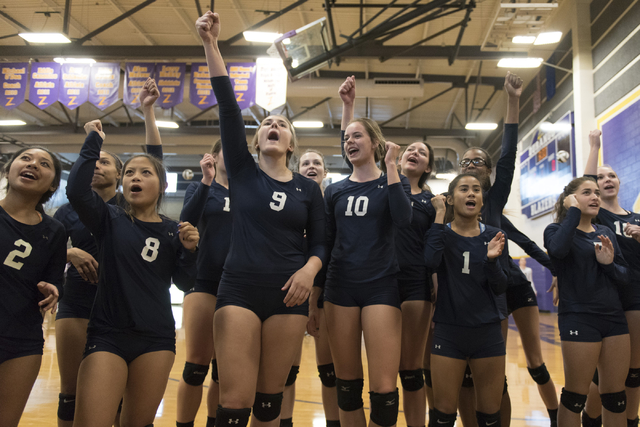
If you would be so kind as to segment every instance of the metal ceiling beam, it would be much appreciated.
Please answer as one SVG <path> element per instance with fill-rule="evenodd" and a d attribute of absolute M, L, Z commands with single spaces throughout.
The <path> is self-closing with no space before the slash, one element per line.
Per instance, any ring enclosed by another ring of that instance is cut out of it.
<path fill-rule="evenodd" d="M 426 74 L 417 75 L 408 73 L 392 73 L 370 72 L 368 77 L 373 79 L 378 78 L 421 78 L 426 83 L 450 83 L 456 87 L 462 88 L 469 84 L 476 84 L 476 76 L 472 76 L 467 80 L 466 76 Z M 323 70 L 319 72 L 321 78 L 343 79 L 353 75 L 358 79 L 365 79 L 365 72 L 342 71 L 332 70 Z M 504 77 L 490 77 L 484 76 L 479 84 L 501 88 L 504 83 Z"/>
<path fill-rule="evenodd" d="M 27 32 L 31 32 L 31 30 L 12 17 L 6 13 L 0 10 L 0 16 L 1 16 L 17 29 L 22 30 Z"/>
<path fill-rule="evenodd" d="M 71 16 L 70 17 L 70 25 L 74 28 L 81 34 L 86 34 L 90 31 L 81 24 L 81 23 Z M 61 6 L 57 4 L 55 0 L 43 0 L 48 6 L 57 11 L 61 10 Z M 92 43 L 96 43 L 102 45 L 103 43 L 96 37 L 92 38 Z"/>
<path fill-rule="evenodd" d="M 471 0 L 467 9 L 464 20 L 461 24 L 460 32 L 459 32 L 454 49 L 450 56 L 448 60 L 450 66 L 454 63 L 458 56 L 463 35 L 470 19 L 471 14 L 476 5 L 475 0 Z"/>
<path fill-rule="evenodd" d="M 242 39 L 243 39 L 243 31 L 251 31 L 255 30 L 272 21 L 276 19 L 297 7 L 307 2 L 309 0 L 298 0 L 298 1 L 269 16 L 261 21 L 247 28 L 241 32 L 222 42 L 222 44 L 226 44 L 230 45 Z"/>
<path fill-rule="evenodd" d="M 157 0 L 145 0 L 144 2 L 126 12 L 122 13 L 121 15 L 102 26 L 74 42 L 80 45 L 89 40 L 93 37 L 101 33 L 134 14 L 140 10 L 151 4 Z"/>
<path fill-rule="evenodd" d="M 413 3 L 409 4 L 398 4 L 392 3 L 394 4 L 382 3 L 370 3 L 361 5 L 364 8 L 403 8 L 401 9 L 421 7 L 421 5 Z M 358 4 L 353 3 L 349 4 L 339 4 L 335 3 L 330 6 L 333 8 L 359 8 L 362 7 Z M 452 5 L 446 5 L 442 8 L 455 7 L 459 7 Z"/>
<path fill-rule="evenodd" d="M 304 114 L 314 109 L 320 105 L 330 100 L 331 98 L 332 97 L 328 97 L 308 107 L 304 107 L 303 111 L 299 112 L 292 116 L 289 120 L 291 121 Z"/>
<path fill-rule="evenodd" d="M 200 3 L 199 0 L 195 0 L 195 3 L 197 11 L 199 17 L 203 15 L 203 11 Z"/>
<path fill-rule="evenodd" d="M 453 85 L 451 87 L 446 89 L 431 97 L 426 100 L 421 102 L 397 115 L 379 124 L 381 128 L 386 124 L 391 122 L 396 119 L 418 108 L 439 97 L 454 89 Z"/>
<path fill-rule="evenodd" d="M 394 29 L 386 33 L 383 38 L 378 38 L 378 42 L 384 43 L 400 35 L 409 30 L 413 29 L 414 27 L 423 23 L 428 23 L 437 19 L 443 18 L 447 16 L 458 12 L 465 9 L 457 9 L 451 10 L 444 12 L 440 9 L 407 25 L 398 29 Z M 423 37 L 427 37 L 426 35 Z"/>
<path fill-rule="evenodd" d="M 202 42 L 201 41 L 196 29 L 195 28 L 194 22 L 185 12 L 182 7 L 177 0 L 169 0 L 170 5 L 177 15 L 178 17 L 187 28 L 193 39 L 198 43 Z"/>
<path fill-rule="evenodd" d="M 71 8 L 71 4 L 72 0 L 65 0 L 65 6 L 63 18 L 63 24 L 62 31 L 68 38 L 69 32 L 69 27 Z"/>

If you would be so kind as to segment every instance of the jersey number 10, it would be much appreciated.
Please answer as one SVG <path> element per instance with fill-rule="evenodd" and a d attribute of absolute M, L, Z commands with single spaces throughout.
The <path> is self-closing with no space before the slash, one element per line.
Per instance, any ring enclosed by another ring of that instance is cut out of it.
<path fill-rule="evenodd" d="M 355 199 L 355 208 L 354 205 L 354 200 L 355 196 L 349 196 L 347 200 L 348 200 L 347 210 L 346 208 L 345 216 L 353 216 L 354 211 L 357 216 L 362 216 L 366 215 L 368 207 L 369 200 L 367 196 L 361 196 Z"/>

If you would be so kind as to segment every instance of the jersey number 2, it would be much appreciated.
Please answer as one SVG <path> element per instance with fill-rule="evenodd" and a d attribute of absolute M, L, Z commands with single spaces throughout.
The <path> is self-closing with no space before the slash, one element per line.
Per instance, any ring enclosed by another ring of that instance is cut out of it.
<path fill-rule="evenodd" d="M 148 262 L 152 262 L 156 260 L 160 244 L 159 240 L 156 238 L 148 237 L 145 242 L 146 246 L 142 249 L 141 255 L 144 260 Z"/>
<path fill-rule="evenodd" d="M 274 192 L 272 196 L 272 199 L 276 202 L 271 202 L 269 206 L 272 210 L 276 211 L 280 211 L 284 208 L 286 201 L 287 197 L 286 193 L 282 192 Z"/>
<path fill-rule="evenodd" d="M 29 256 L 32 250 L 32 246 L 28 243 L 21 239 L 18 240 L 13 243 L 18 247 L 24 246 L 24 250 L 21 251 L 17 249 L 11 251 L 5 259 L 3 264 L 20 271 L 24 264 L 23 262 L 16 262 L 14 258 L 25 258 Z"/>
<path fill-rule="evenodd" d="M 470 256 L 470 252 L 469 251 L 465 251 L 462 255 L 464 260 L 462 271 L 463 274 L 470 274 L 469 263 Z"/>

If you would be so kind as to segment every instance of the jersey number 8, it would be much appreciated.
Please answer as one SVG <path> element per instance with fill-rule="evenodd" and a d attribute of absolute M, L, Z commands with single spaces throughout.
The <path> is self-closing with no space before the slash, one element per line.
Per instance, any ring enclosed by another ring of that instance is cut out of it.
<path fill-rule="evenodd" d="M 18 240 L 13 243 L 18 247 L 24 246 L 23 252 L 17 249 L 10 252 L 4 261 L 4 264 L 17 270 L 21 270 L 24 264 L 23 262 L 18 262 L 13 259 L 18 258 L 27 258 L 30 254 L 32 250 L 32 246 L 28 243 L 21 239 Z"/>
<path fill-rule="evenodd" d="M 146 246 L 142 249 L 141 255 L 144 260 L 148 262 L 152 262 L 156 260 L 160 244 L 158 238 L 148 237 L 145 242 Z"/>

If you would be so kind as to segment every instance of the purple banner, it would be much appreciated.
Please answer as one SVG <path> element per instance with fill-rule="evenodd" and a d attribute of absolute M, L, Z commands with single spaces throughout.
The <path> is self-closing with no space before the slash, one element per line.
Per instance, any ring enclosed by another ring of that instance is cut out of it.
<path fill-rule="evenodd" d="M 66 63 L 61 65 L 61 88 L 58 99 L 65 106 L 72 110 L 76 108 L 87 101 L 89 90 L 89 82 L 91 67 L 89 64 L 78 64 Z"/>
<path fill-rule="evenodd" d="M 217 104 L 217 100 L 213 92 L 210 80 L 207 63 L 191 63 L 191 70 L 190 93 L 190 102 L 197 107 L 204 110 Z"/>
<path fill-rule="evenodd" d="M 31 78 L 29 86 L 29 100 L 36 106 L 42 110 L 56 102 L 57 103 L 60 85 L 59 74 L 60 76 L 60 64 L 53 62 L 38 63 L 34 62 L 31 67 Z"/>
<path fill-rule="evenodd" d="M 166 109 L 171 108 L 179 104 L 183 101 L 184 83 L 186 64 L 182 63 L 170 63 L 164 64 L 160 63 L 156 65 L 156 81 L 160 93 L 160 97 L 157 103 L 161 108 Z"/>
<path fill-rule="evenodd" d="M 3 63 L 0 67 L 0 84 L 1 88 L 0 93 L 0 105 L 9 110 L 14 109 L 24 101 L 26 92 L 28 71 L 29 63 Z"/>
<path fill-rule="evenodd" d="M 126 63 L 125 75 L 124 102 L 125 104 L 136 108 L 140 107 L 139 95 L 146 81 L 149 77 L 153 77 L 155 66 L 153 63 Z"/>
<path fill-rule="evenodd" d="M 236 97 L 240 109 L 245 109 L 255 105 L 256 72 L 256 63 L 230 63 L 226 66 L 228 67 L 228 72 Z"/>
<path fill-rule="evenodd" d="M 91 68 L 91 76 L 89 90 L 89 102 L 101 110 L 104 110 L 115 103 L 118 99 L 118 93 L 120 78 L 120 68 L 119 63 L 95 63 Z"/>

